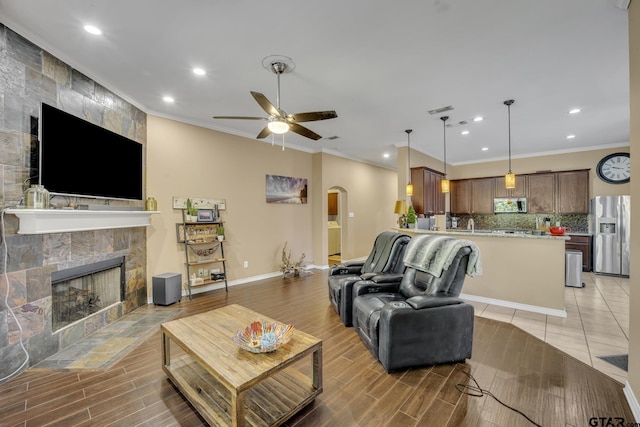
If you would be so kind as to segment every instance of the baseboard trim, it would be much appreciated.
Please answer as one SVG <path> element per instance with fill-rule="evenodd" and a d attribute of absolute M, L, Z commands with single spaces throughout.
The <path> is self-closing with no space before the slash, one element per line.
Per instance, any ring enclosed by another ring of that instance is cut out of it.
<path fill-rule="evenodd" d="M 625 388 L 624 386 L 623 391 L 635 419 L 635 423 L 640 423 L 640 404 L 637 399 L 628 381 L 626 381 Z"/>
<path fill-rule="evenodd" d="M 525 304 L 503 300 L 467 294 L 461 293 L 460 298 L 483 303 L 511 308 L 515 309 L 528 311 L 543 314 L 566 318 L 567 314 L 565 310 L 554 309 L 546 307 L 537 306 Z"/>

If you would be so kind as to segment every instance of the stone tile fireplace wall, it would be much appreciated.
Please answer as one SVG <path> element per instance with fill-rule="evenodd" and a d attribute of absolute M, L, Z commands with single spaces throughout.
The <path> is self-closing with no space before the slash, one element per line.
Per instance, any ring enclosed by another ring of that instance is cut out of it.
<path fill-rule="evenodd" d="M 19 328 L 3 302 L 8 291 L 8 304 L 20 321 L 24 345 L 29 354 L 31 366 L 123 315 L 146 303 L 146 236 L 144 227 L 34 235 L 17 235 L 18 220 L 14 215 L 4 214 L 4 223 L 8 260 L 6 271 L 0 263 L 3 274 L 0 278 L 0 372 L 0 379 L 13 372 L 25 360 L 19 341 Z M 19 204 L 24 190 L 23 184 L 32 175 L 33 119 L 39 117 L 39 106 L 42 101 L 142 143 L 146 152 L 146 114 L 128 102 L 0 23 L 0 203 L 3 209 Z M 51 324 L 51 272 L 119 256 L 125 256 L 126 280 L 125 301 L 112 308 L 53 334 Z M 57 197 L 51 200 L 53 205 L 69 204 L 69 198 Z M 107 201 L 80 199 L 73 199 L 78 203 L 102 204 Z M 111 204 L 130 204 L 142 206 L 142 202 L 130 203 L 112 200 Z M 0 253 L 4 259 L 4 247 L 0 247 Z"/>

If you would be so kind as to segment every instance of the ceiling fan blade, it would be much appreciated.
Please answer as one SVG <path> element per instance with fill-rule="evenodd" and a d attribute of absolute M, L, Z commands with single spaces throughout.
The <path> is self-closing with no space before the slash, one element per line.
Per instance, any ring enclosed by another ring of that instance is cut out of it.
<path fill-rule="evenodd" d="M 257 136 L 256 138 L 258 139 L 262 139 L 270 135 L 271 135 L 271 131 L 268 128 L 268 126 L 265 126 Z"/>
<path fill-rule="evenodd" d="M 267 118 L 261 117 L 257 117 L 239 116 L 213 116 L 214 119 L 233 119 L 252 120 L 267 120 Z"/>
<path fill-rule="evenodd" d="M 251 94 L 264 111 L 273 116 L 282 117 L 282 115 L 278 109 L 261 93 L 250 91 Z"/>
<path fill-rule="evenodd" d="M 314 140 L 318 140 L 322 138 L 321 136 L 307 128 L 300 125 L 296 123 L 290 123 L 290 129 L 291 131 L 303 136 Z"/>
<path fill-rule="evenodd" d="M 287 116 L 292 119 L 296 122 L 305 122 L 323 120 L 337 118 L 337 113 L 334 111 L 319 111 L 315 112 L 310 112 L 291 114 Z"/>

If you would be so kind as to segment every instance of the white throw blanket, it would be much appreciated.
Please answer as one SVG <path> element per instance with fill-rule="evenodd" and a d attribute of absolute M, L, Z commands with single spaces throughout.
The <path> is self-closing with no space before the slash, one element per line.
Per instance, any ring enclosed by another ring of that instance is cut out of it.
<path fill-rule="evenodd" d="M 472 277 L 480 276 L 482 272 L 479 249 L 475 243 L 469 240 L 458 239 L 445 236 L 429 235 L 420 235 L 412 238 L 407 247 L 404 259 L 405 266 L 411 267 L 431 274 L 439 278 L 443 271 L 448 269 L 460 248 L 467 246 L 471 249 L 467 266 L 466 274 Z"/>

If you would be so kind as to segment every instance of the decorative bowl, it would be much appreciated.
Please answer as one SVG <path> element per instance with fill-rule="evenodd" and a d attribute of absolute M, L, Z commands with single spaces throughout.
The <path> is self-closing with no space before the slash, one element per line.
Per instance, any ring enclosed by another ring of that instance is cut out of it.
<path fill-rule="evenodd" d="M 289 324 L 285 325 L 277 322 L 270 323 L 266 322 L 254 321 L 250 326 L 246 327 L 243 331 L 239 331 L 233 336 L 233 340 L 237 345 L 246 350 L 255 353 L 264 353 L 274 351 L 289 341 L 292 335 L 294 329 L 293 325 Z"/>
<path fill-rule="evenodd" d="M 569 232 L 572 230 L 571 229 L 567 227 L 557 226 L 553 226 L 549 227 L 549 231 L 552 235 L 556 235 L 558 236 L 563 235 L 566 233 L 564 232 Z"/>

